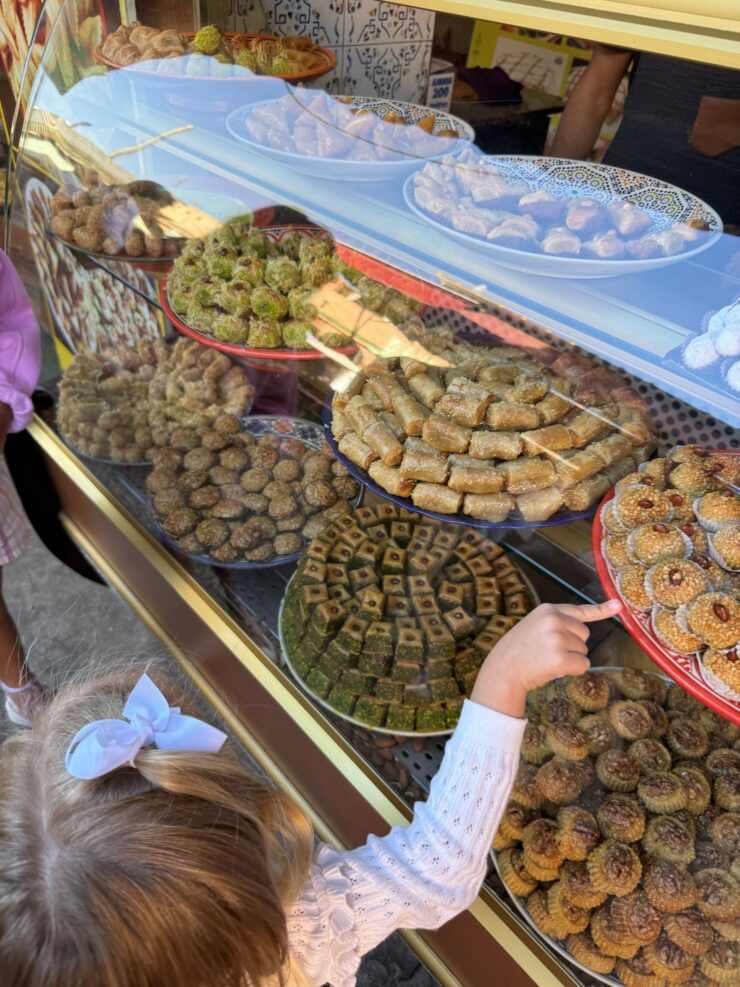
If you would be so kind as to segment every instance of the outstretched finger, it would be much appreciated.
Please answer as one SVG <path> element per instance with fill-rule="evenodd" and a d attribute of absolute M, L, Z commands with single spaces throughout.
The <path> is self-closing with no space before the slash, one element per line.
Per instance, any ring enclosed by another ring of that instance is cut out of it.
<path fill-rule="evenodd" d="M 566 604 L 558 605 L 558 609 L 564 616 L 572 618 L 584 623 L 606 619 L 613 617 L 622 609 L 622 601 L 614 599 L 601 604 L 596 604 L 574 605 Z"/>
<path fill-rule="evenodd" d="M 570 652 L 563 661 L 561 675 L 579 676 L 589 671 L 591 666 L 589 659 L 586 656 Z"/>

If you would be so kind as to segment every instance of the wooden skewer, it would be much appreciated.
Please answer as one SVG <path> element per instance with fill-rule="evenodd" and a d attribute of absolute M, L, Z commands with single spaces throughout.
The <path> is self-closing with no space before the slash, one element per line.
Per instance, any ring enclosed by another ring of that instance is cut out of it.
<path fill-rule="evenodd" d="M 169 130 L 146 140 L 130 146 L 121 148 L 109 154 L 108 158 L 114 158 L 136 152 L 159 141 L 178 133 L 188 131 L 193 129 L 193 125 L 187 124 Z"/>

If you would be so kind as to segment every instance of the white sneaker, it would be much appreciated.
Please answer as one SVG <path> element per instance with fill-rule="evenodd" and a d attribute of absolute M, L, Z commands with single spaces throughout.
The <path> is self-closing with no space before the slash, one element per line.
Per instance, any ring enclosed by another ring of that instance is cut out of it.
<path fill-rule="evenodd" d="M 31 676 L 26 686 L 18 691 L 5 692 L 5 709 L 7 717 L 15 725 L 28 728 L 32 727 L 34 717 L 39 711 L 51 698 L 52 692 L 49 686 L 38 681 L 35 677 Z"/>

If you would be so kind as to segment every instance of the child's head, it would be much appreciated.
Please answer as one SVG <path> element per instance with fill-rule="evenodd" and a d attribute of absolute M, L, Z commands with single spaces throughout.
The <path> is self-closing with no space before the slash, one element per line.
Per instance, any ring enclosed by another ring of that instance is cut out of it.
<path fill-rule="evenodd" d="M 65 751 L 76 731 L 96 719 L 121 719 L 123 706 L 139 673 L 79 684 L 62 691 L 34 730 L 14 736 L 0 748 L 0 967 L 3 983 L 26 987 L 242 987 L 247 982 L 259 986 L 285 968 L 288 957 L 285 911 L 306 878 L 312 851 L 312 836 L 308 822 L 291 803 L 248 770 L 228 748 L 215 755 L 142 748 L 134 764 L 92 781 L 79 781 L 65 770 Z M 190 713 L 187 702 L 172 685 L 157 681 L 170 704 Z"/>

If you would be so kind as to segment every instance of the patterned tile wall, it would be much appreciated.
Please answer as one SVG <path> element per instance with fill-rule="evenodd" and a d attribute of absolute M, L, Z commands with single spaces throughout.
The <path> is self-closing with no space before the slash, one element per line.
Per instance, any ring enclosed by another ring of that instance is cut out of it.
<path fill-rule="evenodd" d="M 317 81 L 317 86 L 331 92 L 361 95 L 374 95 L 416 102 L 423 101 L 427 91 L 434 24 L 434 13 L 380 0 L 234 0 L 228 29 L 240 31 L 309 35 L 317 43 L 333 49 L 338 57 L 337 70 Z"/>

